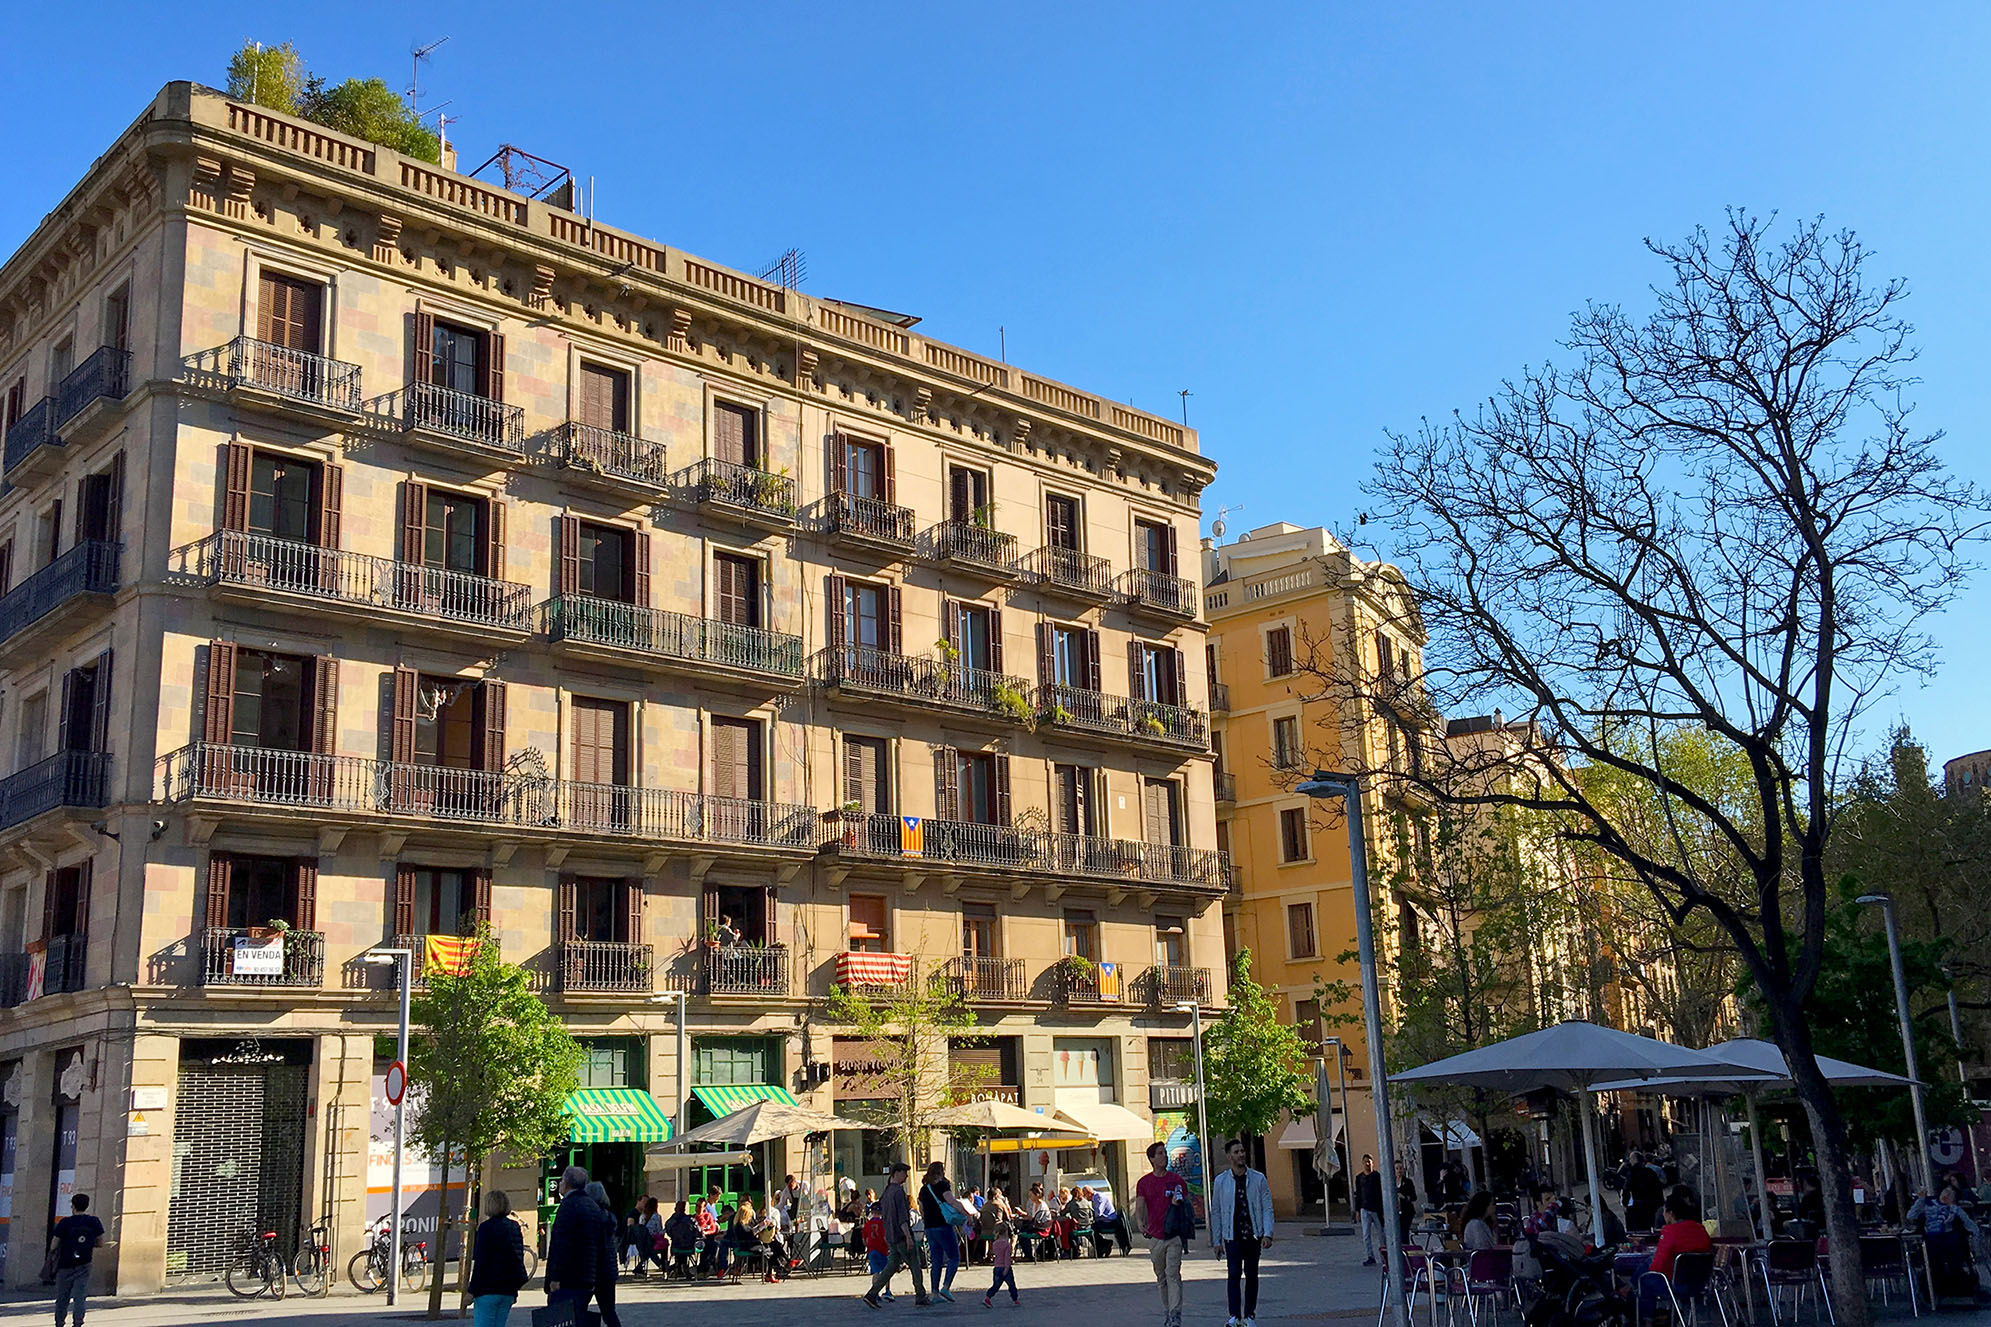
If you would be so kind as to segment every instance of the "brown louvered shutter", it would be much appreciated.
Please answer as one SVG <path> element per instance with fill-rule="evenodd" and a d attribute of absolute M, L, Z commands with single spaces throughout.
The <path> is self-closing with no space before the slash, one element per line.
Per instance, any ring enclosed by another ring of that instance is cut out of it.
<path fill-rule="evenodd" d="M 643 939 L 643 923 L 644 901 L 643 881 L 641 877 L 628 877 L 623 880 L 623 899 L 625 910 L 626 941 L 632 944 L 641 944 Z"/>
<path fill-rule="evenodd" d="M 66 751 L 70 749 L 70 718 L 74 705 L 74 695 L 79 677 L 79 669 L 69 669 L 62 676 L 60 700 L 58 711 L 58 730 L 56 751 Z"/>
<path fill-rule="evenodd" d="M 1183 651 L 1178 648 L 1170 648 L 1170 695 L 1166 698 L 1169 705 L 1184 706 L 1187 694 L 1185 661 Z"/>
<path fill-rule="evenodd" d="M 935 818 L 942 820 L 958 820 L 960 816 L 959 773 L 959 751 L 951 745 L 934 748 L 934 765 L 936 785 Z"/>
<path fill-rule="evenodd" d="M 226 928 L 228 924 L 233 862 L 226 854 L 210 853 L 206 889 L 204 925 L 210 929 Z"/>
<path fill-rule="evenodd" d="M 316 907 L 319 867 L 315 858 L 299 859 L 295 864 L 294 903 L 290 920 L 294 927 L 306 931 L 316 931 Z"/>
<path fill-rule="evenodd" d="M 1145 662 L 1145 652 L 1143 644 L 1138 639 L 1128 643 L 1129 688 L 1128 692 L 1129 698 L 1137 701 L 1149 699 L 1146 693 Z"/>
<path fill-rule="evenodd" d="M 1102 690 L 1101 658 L 1102 652 L 1100 636 L 1097 630 L 1087 628 L 1082 634 L 1085 673 L 1081 683 L 1085 689 L 1096 693 Z"/>
<path fill-rule="evenodd" d="M 222 528 L 227 531 L 246 532 L 249 528 L 250 490 L 253 449 L 245 444 L 231 443 L 223 447 L 224 487 L 224 499 L 222 515 Z"/>
<path fill-rule="evenodd" d="M 994 818 L 997 825 L 1007 827 L 1012 823 L 1012 807 L 1010 773 L 1010 758 L 1006 755 L 998 755 L 992 758 L 994 793 Z"/>
<path fill-rule="evenodd" d="M 490 499 L 486 505 L 485 540 L 485 574 L 494 579 L 503 580 L 505 573 L 506 505 L 501 499 Z"/>
<path fill-rule="evenodd" d="M 632 585 L 632 603 L 636 606 L 646 608 L 650 606 L 652 569 L 651 560 L 651 536 L 647 531 L 637 530 L 631 542 L 633 566 Z"/>
<path fill-rule="evenodd" d="M 573 876 L 561 876 L 558 888 L 558 899 L 557 938 L 565 943 L 577 938 L 578 886 Z"/>
<path fill-rule="evenodd" d="M 746 412 L 740 407 L 727 403 L 715 403 L 713 425 L 713 458 L 718 461 L 738 465 L 750 464 L 749 446 L 746 434 Z"/>
<path fill-rule="evenodd" d="M 896 492 L 893 449 L 888 445 L 880 447 L 881 465 L 881 496 L 887 504 L 896 505 Z"/>
<path fill-rule="evenodd" d="M 960 467 L 952 467 L 949 472 L 949 507 L 948 516 L 950 521 L 965 524 L 971 522 L 973 517 L 972 493 L 968 471 Z"/>
<path fill-rule="evenodd" d="M 570 596 L 579 594 L 580 568 L 580 538 L 578 517 L 562 516 L 557 519 L 559 570 L 558 593 L 563 596 Z"/>
<path fill-rule="evenodd" d="M 903 653 L 902 610 L 902 592 L 898 585 L 890 585 L 885 588 L 886 608 L 886 640 L 884 648 L 887 653 L 898 655 Z"/>
<path fill-rule="evenodd" d="M 492 872 L 487 868 L 480 867 L 471 869 L 472 903 L 472 922 L 480 926 L 490 926 L 492 918 Z"/>
<path fill-rule="evenodd" d="M 750 757 L 746 727 L 740 720 L 715 718 L 711 722 L 711 736 L 713 763 L 713 791 L 716 796 L 740 799 L 749 797 Z"/>
<path fill-rule="evenodd" d="M 311 699 L 312 724 L 310 736 L 311 750 L 320 755 L 332 756 L 337 754 L 337 735 L 338 669 L 337 660 L 331 656 L 318 656 L 313 661 Z"/>
<path fill-rule="evenodd" d="M 415 916 L 415 900 L 417 884 L 416 868 L 397 863 L 394 884 L 392 932 L 396 937 L 410 937 L 422 933 L 417 931 Z"/>
<path fill-rule="evenodd" d="M 1179 575 L 1178 557 L 1177 532 L 1173 524 L 1162 527 L 1162 571 L 1169 576 Z"/>
<path fill-rule="evenodd" d="M 318 547 L 337 550 L 341 545 L 342 504 L 343 494 L 343 466 L 327 463 L 320 468 L 318 490 Z"/>
<path fill-rule="evenodd" d="M 401 540 L 401 561 L 412 566 L 424 566 L 426 555 L 427 484 L 410 479 L 404 482 L 402 487 Z"/>
<path fill-rule="evenodd" d="M 502 334 L 491 332 L 482 337 L 483 362 L 482 366 L 483 394 L 489 400 L 502 402 L 504 398 L 505 382 L 505 339 Z"/>
<path fill-rule="evenodd" d="M 846 436 L 839 433 L 833 433 L 830 440 L 832 493 L 845 494 L 849 491 L 848 460 L 850 441 Z"/>
<path fill-rule="evenodd" d="M 959 650 L 962 644 L 961 621 L 961 605 L 952 599 L 943 599 L 942 638 Z M 968 663 L 964 656 L 962 663 Z"/>
<path fill-rule="evenodd" d="M 58 885 L 58 874 L 54 869 L 45 871 L 42 920 L 40 937 L 44 944 L 53 939 L 54 916 Z"/>
<path fill-rule="evenodd" d="M 826 577 L 826 595 L 829 617 L 829 646 L 833 649 L 842 650 L 847 643 L 847 579 L 841 575 L 832 573 Z"/>
<path fill-rule="evenodd" d="M 762 916 L 763 942 L 770 946 L 779 944 L 777 892 L 775 888 L 769 887 L 762 891 L 763 917 Z"/>
<path fill-rule="evenodd" d="M 864 743 L 847 735 L 843 742 L 844 764 L 844 787 L 842 801 L 847 802 L 858 802 L 863 810 L 870 810 L 862 805 L 864 801 Z"/>
<path fill-rule="evenodd" d="M 113 543 L 119 542 L 121 537 L 122 507 L 125 482 L 125 454 L 121 449 L 113 458 L 110 475 L 104 538 Z M 0 581 L 0 591 L 4 591 L 4 581 Z"/>
<path fill-rule="evenodd" d="M 418 310 L 414 315 L 413 326 L 413 349 L 410 378 L 411 383 L 426 384 L 433 382 L 435 330 L 435 320 L 432 313 Z"/>
<path fill-rule="evenodd" d="M 95 679 L 92 696 L 91 730 L 88 750 L 99 753 L 107 752 L 111 717 L 110 708 L 113 656 L 112 650 L 106 649 L 97 657 Z"/>
<path fill-rule="evenodd" d="M 415 758 L 416 744 L 417 696 L 420 675 L 414 670 L 396 667 L 393 674 L 392 691 L 392 714 L 390 734 L 390 761 L 399 764 L 412 764 Z"/>
<path fill-rule="evenodd" d="M 1000 608 L 991 607 L 988 612 L 990 651 L 990 670 L 997 673 L 1003 673 L 1004 667 L 1002 615 Z"/>
<path fill-rule="evenodd" d="M 506 758 L 506 690 L 504 682 L 487 680 L 480 683 L 475 695 L 473 708 L 477 710 L 478 725 L 476 730 L 478 767 L 485 772 L 498 773 L 503 771 Z"/>
<path fill-rule="evenodd" d="M 11 539 L 0 545 L 0 595 L 12 588 L 12 579 L 14 544 Z"/>
<path fill-rule="evenodd" d="M 73 913 L 72 934 L 80 936 L 88 935 L 94 867 L 94 858 L 86 858 L 77 868 L 77 882 Z M 82 974 L 78 972 L 73 975 L 80 978 Z"/>
<path fill-rule="evenodd" d="M 1045 686 L 1057 685 L 1055 647 L 1055 628 L 1052 623 L 1039 621 L 1036 626 L 1040 683 Z"/>
<path fill-rule="evenodd" d="M 232 743 L 234 683 L 238 649 L 233 643 L 216 640 L 209 644 L 204 714 L 203 741 L 210 745 L 225 746 Z"/>

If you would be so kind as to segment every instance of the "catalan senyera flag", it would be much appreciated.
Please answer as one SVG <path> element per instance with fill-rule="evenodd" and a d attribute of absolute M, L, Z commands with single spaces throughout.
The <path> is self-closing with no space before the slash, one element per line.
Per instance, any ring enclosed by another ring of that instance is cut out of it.
<path fill-rule="evenodd" d="M 467 971 L 480 941 L 472 938 L 431 935 L 425 938 L 424 971 L 461 975 Z"/>
<path fill-rule="evenodd" d="M 923 856 L 924 823 L 922 817 L 912 816 L 901 816 L 901 856 L 912 857 Z"/>

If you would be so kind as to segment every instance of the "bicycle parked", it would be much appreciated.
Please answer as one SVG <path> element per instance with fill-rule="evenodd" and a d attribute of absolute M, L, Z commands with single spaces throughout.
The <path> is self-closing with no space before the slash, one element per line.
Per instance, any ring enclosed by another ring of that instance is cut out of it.
<path fill-rule="evenodd" d="M 332 1270 L 331 1261 L 330 1224 L 325 1221 L 312 1225 L 301 1243 L 292 1261 L 291 1273 L 300 1292 L 312 1297 L 322 1297 L 329 1294 Z"/>
<path fill-rule="evenodd" d="M 276 1231 L 266 1231 L 246 1235 L 242 1252 L 228 1261 L 223 1278 L 230 1292 L 241 1298 L 269 1297 L 280 1300 L 284 1297 L 288 1272 L 282 1256 L 278 1251 Z"/>
<path fill-rule="evenodd" d="M 392 1256 L 392 1236 L 388 1217 L 384 1216 L 369 1229 L 369 1244 L 349 1261 L 348 1276 L 354 1287 L 363 1293 L 372 1294 L 387 1285 Z M 401 1289 L 417 1292 L 425 1286 L 429 1272 L 429 1247 L 427 1241 L 416 1239 L 409 1218 L 403 1213 L 402 1238 Z"/>

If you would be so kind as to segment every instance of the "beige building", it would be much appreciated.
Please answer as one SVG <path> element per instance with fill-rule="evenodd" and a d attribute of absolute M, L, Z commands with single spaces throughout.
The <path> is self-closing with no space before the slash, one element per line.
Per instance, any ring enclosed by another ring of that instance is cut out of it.
<path fill-rule="evenodd" d="M 488 924 L 590 1051 L 574 1149 L 624 1202 L 641 1187 L 643 1122 L 785 1091 L 854 1112 L 867 1109 L 866 1051 L 825 1020 L 831 983 L 875 986 L 943 974 L 978 1012 L 990 1040 L 959 1050 L 1013 1100 L 1090 1122 L 1106 1145 L 1066 1163 L 1125 1186 L 1144 1142 L 1184 1123 L 1185 999 L 1220 1004 L 1226 859 L 1216 846 L 1198 567 L 1177 562 L 1214 469 L 1184 427 L 919 335 L 912 320 L 783 289 L 525 197 L 182 83 L 166 87 L 0 271 L 6 491 L 0 503 L 0 739 L 10 752 L 0 793 L 0 1134 L 11 1201 L 5 1284 L 32 1283 L 52 1207 L 86 1190 L 117 1241 L 100 1280 L 132 1292 L 214 1269 L 246 1231 L 330 1222 L 341 1266 L 384 1201 L 381 1078 L 393 997 L 369 950 Z M 874 1184 L 885 1159 L 856 1144 L 816 1162 Z M 677 996 L 689 1022 L 689 1060 L 677 1056 Z M 800 1139 L 763 1164 L 801 1170 Z"/>

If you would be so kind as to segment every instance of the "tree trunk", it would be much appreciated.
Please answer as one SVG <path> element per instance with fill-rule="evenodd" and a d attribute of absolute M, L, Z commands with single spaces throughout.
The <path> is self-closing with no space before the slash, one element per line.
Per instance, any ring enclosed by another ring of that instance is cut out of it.
<path fill-rule="evenodd" d="M 464 1232 L 458 1266 L 459 1317 L 467 1315 L 471 1304 L 469 1286 L 473 1270 L 473 1251 L 475 1228 L 473 1215 L 480 1207 L 483 1177 L 482 1166 L 466 1157 L 466 1202 L 464 1218 Z"/>
<path fill-rule="evenodd" d="M 449 1218 L 448 1182 L 450 1171 L 450 1148 L 446 1142 L 441 1149 L 441 1182 L 438 1194 L 437 1223 L 435 1241 L 431 1254 L 428 1289 L 429 1301 L 426 1317 L 433 1320 L 442 1318 L 443 1280 L 447 1262 L 445 1257 Z"/>
<path fill-rule="evenodd" d="M 1860 1232 L 1852 1200 L 1850 1160 L 1844 1124 L 1830 1087 L 1818 1065 L 1803 1010 L 1789 1008 L 1788 998 L 1767 1000 L 1772 1016 L 1772 1031 L 1789 1064 L 1796 1094 L 1807 1113 L 1819 1166 L 1828 1244 L 1835 1254 L 1829 1261 L 1831 1291 L 1838 1327 L 1871 1327 L 1872 1313 L 1857 1253 Z M 1767 1215 L 1769 1196 L 1761 1195 Z"/>

